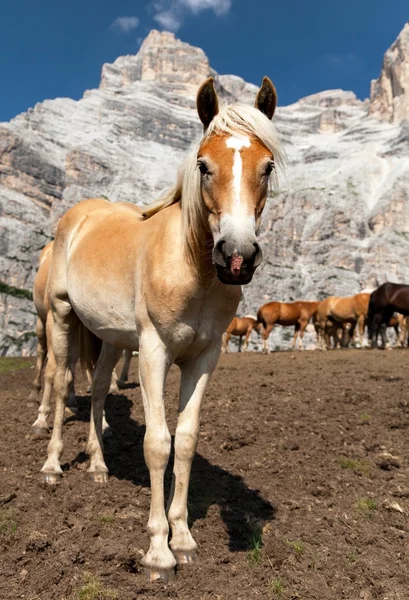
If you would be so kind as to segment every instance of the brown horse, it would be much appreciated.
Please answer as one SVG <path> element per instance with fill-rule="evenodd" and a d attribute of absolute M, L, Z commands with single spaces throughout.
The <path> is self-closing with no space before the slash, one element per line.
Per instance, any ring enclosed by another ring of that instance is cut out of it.
<path fill-rule="evenodd" d="M 285 326 L 294 326 L 295 328 L 292 349 L 295 350 L 297 338 L 299 335 L 299 348 L 303 349 L 303 340 L 305 329 L 309 322 L 316 312 L 319 302 L 317 301 L 297 301 L 292 303 L 274 302 L 268 303 L 260 307 L 257 314 L 257 321 L 263 325 L 262 337 L 263 341 L 263 352 L 268 353 L 267 340 L 275 324 Z"/>
<path fill-rule="evenodd" d="M 371 341 L 372 348 L 378 347 L 378 337 L 381 331 L 385 329 L 394 312 L 400 313 L 405 316 L 409 316 L 409 285 L 386 282 L 376 289 L 370 296 L 368 316 L 368 336 Z M 384 332 L 381 337 L 384 339 Z"/>
<path fill-rule="evenodd" d="M 241 352 L 241 347 L 242 339 L 244 336 L 243 352 L 247 351 L 248 341 L 254 328 L 259 333 L 261 328 L 261 324 L 257 322 L 257 318 L 248 315 L 244 317 L 234 317 L 226 331 L 223 335 L 222 352 L 227 353 L 228 351 L 228 344 L 232 335 L 239 337 L 239 352 Z"/>
<path fill-rule="evenodd" d="M 362 292 L 355 295 L 347 297 L 340 297 L 332 296 L 327 298 L 320 302 L 317 309 L 316 318 L 321 330 L 323 338 L 326 342 L 327 348 L 329 344 L 327 338 L 326 328 L 329 320 L 339 324 L 350 323 L 352 328 L 344 337 L 343 345 L 348 345 L 349 338 L 352 337 L 356 324 L 358 324 L 359 329 L 360 345 L 363 346 L 363 341 L 366 319 L 368 312 L 370 293 Z"/>
<path fill-rule="evenodd" d="M 272 82 L 265 77 L 256 98 L 255 107 L 244 105 L 223 106 L 221 110 L 211 77 L 199 89 L 196 106 L 205 130 L 179 172 L 178 184 L 159 202 L 145 210 L 142 219 L 125 205 L 100 199 L 80 202 L 63 215 L 57 229 L 49 280 L 49 290 L 54 322 L 52 342 L 57 367 L 54 382 L 56 397 L 55 419 L 46 462 L 42 468 L 43 482 L 55 484 L 62 475 L 60 459 L 63 449 L 62 431 L 64 408 L 68 385 L 72 378 L 71 357 L 80 354 L 81 358 L 93 362 L 95 356 L 92 350 L 96 337 L 104 342 L 93 375 L 90 430 L 87 450 L 90 457 L 89 476 L 97 483 L 107 482 L 108 473 L 103 454 L 102 413 L 112 371 L 123 349 L 139 350 L 139 376 L 146 423 L 144 454 L 151 481 L 151 505 L 147 529 L 151 544 L 142 561 L 152 579 L 170 579 L 176 563 L 189 563 L 195 559 L 197 546 L 189 530 L 187 504 L 190 473 L 198 439 L 201 401 L 220 354 L 222 335 L 234 316 L 242 294 L 241 285 L 249 283 L 263 258 L 257 237 L 274 167 L 283 155 L 271 118 L 275 111 L 276 93 Z M 174 441 L 173 477 L 167 511 L 164 502 L 164 477 L 171 450 L 171 436 L 167 425 L 165 409 L 165 380 L 172 363 L 181 369 L 179 412 Z"/>

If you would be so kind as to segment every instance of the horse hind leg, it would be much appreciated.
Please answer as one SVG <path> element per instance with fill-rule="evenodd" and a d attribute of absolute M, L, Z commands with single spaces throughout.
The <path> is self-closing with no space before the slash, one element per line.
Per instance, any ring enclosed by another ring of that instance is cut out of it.
<path fill-rule="evenodd" d="M 303 340 L 305 332 L 308 322 L 303 320 L 300 324 L 299 339 L 299 350 L 303 351 L 304 349 Z"/>
<path fill-rule="evenodd" d="M 117 381 L 117 385 L 119 388 L 123 388 L 125 383 L 128 381 L 129 374 L 129 370 L 132 357 L 132 351 L 128 350 L 124 350 L 124 362 L 122 370 L 120 376 Z"/>
<path fill-rule="evenodd" d="M 87 446 L 87 452 L 90 457 L 90 466 L 88 470 L 88 474 L 93 481 L 97 483 L 105 483 L 108 478 L 108 470 L 105 463 L 103 455 L 103 434 L 106 435 L 107 429 L 104 412 L 104 406 L 105 400 L 110 388 L 112 372 L 121 355 L 121 350 L 103 342 L 102 348 L 93 376 L 91 402 L 91 412 L 89 436 Z"/>
<path fill-rule="evenodd" d="M 39 316 L 36 323 L 36 333 L 38 341 L 36 351 L 36 363 L 35 374 L 31 390 L 28 401 L 28 406 L 33 406 L 34 404 L 38 404 L 40 391 L 41 391 L 41 378 L 45 360 L 47 356 L 47 347 L 46 324 Z"/>
<path fill-rule="evenodd" d="M 262 349 L 263 354 L 268 354 L 269 352 L 268 343 L 268 339 L 271 332 L 272 332 L 273 326 L 272 324 L 267 324 L 262 333 L 263 345 L 263 351 Z"/>
<path fill-rule="evenodd" d="M 300 325 L 297 323 L 295 326 L 293 339 L 292 344 L 292 351 L 294 351 L 296 347 L 297 341 L 298 336 L 300 331 Z"/>
<path fill-rule="evenodd" d="M 52 346 L 52 336 L 53 320 L 51 311 L 49 311 L 47 315 L 45 330 L 48 351 L 47 356 L 47 362 L 44 374 L 44 386 L 42 398 L 38 411 L 37 419 L 36 420 L 31 427 L 32 434 L 36 437 L 45 437 L 49 435 L 48 421 L 48 417 L 50 413 L 50 403 L 56 369 L 56 364 Z"/>
<path fill-rule="evenodd" d="M 53 318 L 54 322 L 52 332 L 52 349 L 55 357 L 56 367 L 54 382 L 54 386 L 56 401 L 54 423 L 52 434 L 48 447 L 48 457 L 41 470 L 43 483 L 52 484 L 57 483 L 62 475 L 60 460 L 63 450 L 63 444 L 62 433 L 65 408 L 70 384 L 73 379 L 72 365 L 76 362 L 77 358 L 72 356 L 77 350 L 75 339 L 76 330 L 78 326 L 78 319 L 72 309 L 67 297 L 56 295 L 53 300 L 54 308 Z"/>
<path fill-rule="evenodd" d="M 243 346 L 243 352 L 247 352 L 248 344 L 249 339 L 253 328 L 252 327 L 248 329 L 245 336 Z"/>

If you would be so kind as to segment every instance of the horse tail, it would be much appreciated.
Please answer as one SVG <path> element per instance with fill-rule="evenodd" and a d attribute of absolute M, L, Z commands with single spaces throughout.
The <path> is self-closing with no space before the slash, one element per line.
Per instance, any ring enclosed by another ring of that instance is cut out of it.
<path fill-rule="evenodd" d="M 374 293 L 371 293 L 368 306 L 367 320 L 368 336 L 368 340 L 372 340 L 372 335 L 374 327 L 375 309 Z"/>
<path fill-rule="evenodd" d="M 261 324 L 264 329 L 266 329 L 267 325 L 262 309 L 262 307 L 258 309 L 257 316 L 257 325 Z"/>
<path fill-rule="evenodd" d="M 89 330 L 80 322 L 77 331 L 77 339 L 81 368 L 91 374 L 92 374 L 94 370 L 102 348 L 102 341 Z"/>

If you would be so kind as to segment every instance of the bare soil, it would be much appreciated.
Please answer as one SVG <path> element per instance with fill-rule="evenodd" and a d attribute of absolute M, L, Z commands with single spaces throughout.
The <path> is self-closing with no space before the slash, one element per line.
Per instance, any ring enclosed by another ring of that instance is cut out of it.
<path fill-rule="evenodd" d="M 409 596 L 409 399 L 407 390 L 409 350 L 377 351 L 347 351 L 259 354 L 231 354 L 222 357 L 204 401 L 199 445 L 191 480 L 189 507 L 192 532 L 201 549 L 198 564 L 178 569 L 175 580 L 167 586 L 147 583 L 139 562 L 148 545 L 146 530 L 150 498 L 149 480 L 142 453 L 144 421 L 135 359 L 128 389 L 107 399 L 107 417 L 114 433 L 104 449 L 111 476 L 108 485 L 99 486 L 86 479 L 87 460 L 84 451 L 89 415 L 89 399 L 82 376 L 77 383 L 79 415 L 65 424 L 64 478 L 57 487 L 43 488 L 37 475 L 45 459 L 47 439 L 31 439 L 29 428 L 35 417 L 35 409 L 26 405 L 33 372 L 31 360 L 0 374 L 0 405 L 2 429 L 0 453 L 0 598 L 10 600 L 96 600 L 117 598 L 121 600 L 158 598 L 238 600 L 256 599 L 355 600 L 407 600 Z M 178 370 L 170 371 L 166 397 L 170 428 L 174 432 L 177 402 Z"/>

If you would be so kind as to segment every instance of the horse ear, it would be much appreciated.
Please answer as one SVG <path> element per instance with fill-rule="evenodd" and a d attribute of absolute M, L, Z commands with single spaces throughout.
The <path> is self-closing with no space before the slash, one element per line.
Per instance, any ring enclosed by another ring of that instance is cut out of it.
<path fill-rule="evenodd" d="M 199 88 L 197 95 L 197 108 L 198 114 L 204 126 L 205 131 L 213 119 L 217 114 L 219 110 L 218 105 L 218 100 L 216 92 L 214 88 L 214 81 L 212 77 L 210 77 Z"/>
<path fill-rule="evenodd" d="M 266 75 L 263 79 L 262 84 L 257 94 L 255 102 L 255 107 L 257 108 L 271 120 L 274 114 L 276 106 L 277 100 L 277 96 L 275 87 L 272 82 Z"/>

